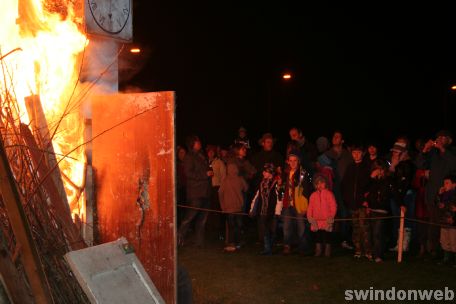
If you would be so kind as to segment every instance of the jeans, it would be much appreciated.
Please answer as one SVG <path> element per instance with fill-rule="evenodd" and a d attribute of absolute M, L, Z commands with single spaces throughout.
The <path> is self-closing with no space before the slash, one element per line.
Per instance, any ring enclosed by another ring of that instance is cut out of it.
<path fill-rule="evenodd" d="M 384 250 L 385 247 L 384 242 L 384 219 L 375 219 L 371 221 L 372 242 L 373 248 L 373 252 L 374 256 L 379 258 L 383 258 Z M 382 217 L 386 215 L 381 213 L 372 212 L 370 217 Z"/>
<path fill-rule="evenodd" d="M 208 215 L 208 211 L 202 211 L 191 209 L 187 209 L 184 219 L 183 219 L 178 231 L 178 243 L 182 244 L 182 243 L 193 220 L 195 221 L 195 241 L 196 245 L 201 245 L 204 243 L 204 239 L 205 227 Z M 208 198 L 195 198 L 191 199 L 188 199 L 188 206 L 192 207 L 203 208 L 209 208 L 210 202 Z"/>
<path fill-rule="evenodd" d="M 242 217 L 241 215 L 233 214 L 228 214 L 227 216 L 228 226 L 228 230 L 227 243 L 230 244 L 235 245 L 239 245 L 240 243 L 240 233 L 242 225 Z"/>
<path fill-rule="evenodd" d="M 284 245 L 290 246 L 292 242 L 293 236 L 295 231 L 297 231 L 298 245 L 298 249 L 302 252 L 308 249 L 308 243 L 307 238 L 305 232 L 306 231 L 305 226 L 305 214 L 298 214 L 296 210 L 292 205 L 288 207 L 283 209 L 281 215 L 283 219 L 283 223 Z M 289 218 L 294 217 L 296 218 Z"/>
<path fill-rule="evenodd" d="M 339 230 L 341 241 L 343 241 L 350 242 L 352 239 L 350 231 L 351 229 L 352 222 L 350 221 L 340 221 L 339 223 L 338 221 Z M 337 209 L 338 217 L 343 219 L 350 218 L 352 217 L 352 213 L 344 204 L 340 204 Z"/>
<path fill-rule="evenodd" d="M 416 191 L 409 189 L 411 190 L 407 190 L 406 194 L 404 197 L 403 203 L 406 208 L 405 218 L 415 219 L 415 203 Z M 392 198 L 390 202 L 392 214 L 394 216 L 400 216 L 400 208 L 401 204 L 393 199 Z M 397 240 L 398 231 L 399 229 L 400 219 L 398 218 L 393 220 L 393 227 L 392 236 L 393 240 Z M 412 229 L 412 236 L 413 234 L 413 230 L 415 230 L 414 223 L 408 220 L 404 220 L 404 228 Z"/>
<path fill-rule="evenodd" d="M 260 230 L 260 234 L 264 236 L 263 238 L 264 240 L 264 252 L 267 253 L 272 253 L 272 247 L 274 243 L 276 234 L 277 221 L 273 216 L 261 215 L 258 217 L 258 221 Z"/>
<path fill-rule="evenodd" d="M 365 219 L 368 217 L 367 213 L 366 208 L 362 207 L 353 211 L 352 216 L 353 230 L 352 239 L 353 237 L 353 242 L 355 249 L 355 253 L 360 254 L 364 253 L 367 255 L 371 255 L 371 246 L 369 222 L 370 221 Z"/>

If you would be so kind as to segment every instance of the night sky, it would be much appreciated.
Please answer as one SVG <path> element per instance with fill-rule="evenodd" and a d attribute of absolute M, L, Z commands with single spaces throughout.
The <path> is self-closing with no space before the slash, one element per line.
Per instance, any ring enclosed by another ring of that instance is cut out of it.
<path fill-rule="evenodd" d="M 177 141 L 182 144 L 186 134 L 195 133 L 201 136 L 203 143 L 231 144 L 241 124 L 247 128 L 251 139 L 257 140 L 263 132 L 270 131 L 277 137 L 281 146 L 285 146 L 290 126 L 299 126 L 311 141 L 320 136 L 331 136 L 332 130 L 339 129 L 343 131 L 348 142 L 372 139 L 391 144 L 397 134 L 406 133 L 412 138 L 431 135 L 445 126 L 442 109 L 448 104 L 448 122 L 454 112 L 455 94 L 449 89 L 456 80 L 456 10 L 447 4 L 439 3 L 415 4 L 406 8 L 391 6 L 349 6 L 345 3 L 336 5 L 323 2 L 319 5 L 294 4 L 247 1 L 243 3 L 210 2 L 136 1 L 134 9 L 134 43 L 144 50 L 139 57 L 123 52 L 122 62 L 134 63 L 132 68 L 121 71 L 121 89 L 138 88 L 144 91 L 176 90 Z M 292 72 L 293 79 L 287 82 L 280 78 L 284 72 Z"/>

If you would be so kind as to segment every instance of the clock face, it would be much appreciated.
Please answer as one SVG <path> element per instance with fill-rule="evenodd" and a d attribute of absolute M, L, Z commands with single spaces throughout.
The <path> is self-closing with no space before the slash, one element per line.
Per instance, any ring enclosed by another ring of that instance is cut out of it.
<path fill-rule="evenodd" d="M 107 33 L 112 34 L 116 34 L 120 33 L 124 29 L 128 22 L 131 14 L 131 0 L 87 0 L 88 6 L 93 19 L 100 28 Z"/>

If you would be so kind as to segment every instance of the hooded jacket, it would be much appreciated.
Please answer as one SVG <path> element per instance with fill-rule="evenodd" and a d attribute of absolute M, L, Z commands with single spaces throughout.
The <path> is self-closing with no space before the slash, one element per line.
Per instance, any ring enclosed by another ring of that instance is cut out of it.
<path fill-rule="evenodd" d="M 332 225 L 328 225 L 328 219 L 333 220 L 336 214 L 337 206 L 335 198 L 332 192 L 326 188 L 321 191 L 318 190 L 312 193 L 310 197 L 310 201 L 307 212 L 307 216 L 309 221 L 316 222 L 316 225 L 311 225 L 311 231 L 323 230 L 332 231 Z"/>
<path fill-rule="evenodd" d="M 227 166 L 227 175 L 224 180 L 223 180 L 219 189 L 219 197 L 220 201 L 221 209 L 226 212 L 241 212 L 244 202 L 244 195 L 243 193 L 247 191 L 248 187 L 246 182 L 243 177 L 238 176 L 239 171 L 237 166 L 233 163 L 229 163 Z"/>

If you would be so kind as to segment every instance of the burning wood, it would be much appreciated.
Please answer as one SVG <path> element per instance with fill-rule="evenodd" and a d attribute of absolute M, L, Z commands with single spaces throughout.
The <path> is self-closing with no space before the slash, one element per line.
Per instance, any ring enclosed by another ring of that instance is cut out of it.
<path fill-rule="evenodd" d="M 57 191 L 63 202 L 62 206 L 66 208 L 69 214 L 70 210 L 68 206 L 68 202 L 61 175 L 57 165 L 57 161 L 51 139 L 51 137 L 45 116 L 41 104 L 39 96 L 34 95 L 32 96 L 26 97 L 25 102 L 29 116 L 31 119 L 32 131 L 35 135 L 36 140 L 43 151 L 48 151 L 48 153 L 43 153 L 40 158 L 41 159 L 36 160 L 35 168 L 39 170 L 46 166 L 47 168 L 46 175 L 50 175 Z M 29 137 L 29 143 L 31 143 L 31 139 Z M 49 171 L 50 168 L 53 171 Z"/>
<path fill-rule="evenodd" d="M 15 303 L 28 303 L 27 295 L 31 295 L 35 303 L 88 303 L 86 297 L 63 259 L 63 255 L 71 250 L 86 247 L 80 232 L 73 222 L 68 201 L 72 201 L 78 216 L 84 221 L 83 211 L 78 202 L 83 186 L 84 162 L 83 149 L 79 149 L 81 154 L 67 157 L 66 153 L 82 142 L 82 128 L 78 127 L 79 114 L 76 110 L 81 100 L 71 98 L 76 91 L 73 83 L 77 83 L 77 70 L 68 67 L 76 68 L 79 54 L 87 44 L 86 38 L 78 30 L 79 25 L 71 20 L 74 16 L 69 4 L 73 0 L 50 0 L 46 1 L 24 0 L 3 0 L 0 17 L 3 26 L 0 32 L 0 149 L 4 153 L 3 166 L 0 171 L 3 177 L 0 184 L 0 238 L 5 239 L 0 268 L 2 278 L 16 278 L 5 285 Z M 61 171 L 71 180 L 70 187 L 65 189 Z M 18 296 L 18 289 L 24 294 L 22 298 Z"/>

